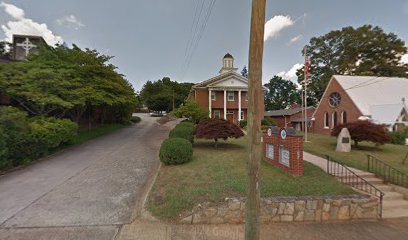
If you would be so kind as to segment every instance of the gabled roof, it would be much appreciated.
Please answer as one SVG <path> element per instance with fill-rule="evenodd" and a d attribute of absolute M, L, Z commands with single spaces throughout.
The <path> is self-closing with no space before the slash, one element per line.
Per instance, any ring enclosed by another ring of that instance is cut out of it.
<path fill-rule="evenodd" d="M 352 76 L 334 75 L 330 81 L 330 82 L 334 79 L 340 84 L 343 89 L 349 96 L 364 116 L 372 116 L 371 107 L 372 106 L 396 104 L 402 103 L 402 98 L 408 99 L 408 78 L 390 77 L 362 76 Z"/>
<path fill-rule="evenodd" d="M 223 79 L 228 79 L 232 77 L 248 85 L 248 79 L 240 74 L 234 71 L 230 71 L 216 76 L 200 83 L 196 84 L 192 86 L 192 89 L 199 88 L 203 88 L 208 87 L 213 84 L 225 80 Z M 265 87 L 263 87 L 264 92 L 269 90 Z"/>
<path fill-rule="evenodd" d="M 265 116 L 269 117 L 284 116 L 290 116 L 298 113 L 302 111 L 302 110 L 301 106 L 300 108 L 286 109 L 274 110 L 270 111 L 266 111 L 264 115 Z M 310 109 L 314 109 L 314 107 L 307 107 L 308 113 Z"/>
<path fill-rule="evenodd" d="M 395 104 L 377 105 L 370 106 L 371 118 L 374 122 L 377 122 L 383 124 L 394 124 L 396 121 L 400 116 L 403 111 L 408 112 L 407 107 L 402 103 L 398 104 Z"/>

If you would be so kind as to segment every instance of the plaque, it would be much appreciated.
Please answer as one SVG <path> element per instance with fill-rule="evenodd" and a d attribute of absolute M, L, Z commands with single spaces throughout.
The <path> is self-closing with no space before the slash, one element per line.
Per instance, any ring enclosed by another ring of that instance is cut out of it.
<path fill-rule="evenodd" d="M 287 133 L 285 129 L 282 129 L 280 133 L 280 135 L 283 141 L 284 140 L 285 140 L 287 136 Z"/>
<path fill-rule="evenodd" d="M 348 137 L 343 137 L 342 139 L 342 143 L 350 143 L 350 138 Z"/>
<path fill-rule="evenodd" d="M 279 162 L 283 165 L 289 167 L 290 163 L 290 153 L 288 149 L 283 147 L 282 145 L 279 150 L 280 150 Z"/>
<path fill-rule="evenodd" d="M 274 145 L 270 144 L 266 144 L 266 157 L 269 159 L 274 160 Z"/>

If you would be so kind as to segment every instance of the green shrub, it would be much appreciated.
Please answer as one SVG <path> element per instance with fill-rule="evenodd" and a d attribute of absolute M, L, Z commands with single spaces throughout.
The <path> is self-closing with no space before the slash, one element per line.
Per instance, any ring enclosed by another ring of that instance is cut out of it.
<path fill-rule="evenodd" d="M 392 144 L 405 145 L 406 138 L 408 138 L 408 129 L 404 130 L 406 131 L 398 132 L 391 132 L 389 133 L 391 140 L 391 142 Z"/>
<path fill-rule="evenodd" d="M 176 127 L 176 128 L 181 127 L 185 127 L 193 129 L 195 128 L 195 124 L 191 122 L 186 121 L 184 122 L 180 122 Z"/>
<path fill-rule="evenodd" d="M 241 120 L 239 123 L 240 127 L 243 128 L 247 126 L 247 120 Z"/>
<path fill-rule="evenodd" d="M 0 107 L 0 123 L 2 143 L 1 144 L 0 154 L 2 159 L 0 168 L 5 168 L 18 165 L 25 156 L 22 153 L 22 149 L 26 148 L 24 142 L 29 131 L 29 127 L 27 117 L 27 113 L 16 108 L 12 107 Z"/>
<path fill-rule="evenodd" d="M 132 116 L 130 120 L 131 122 L 136 123 L 140 122 L 141 120 L 141 118 L 137 116 Z"/>
<path fill-rule="evenodd" d="M 48 118 L 38 117 L 40 118 L 34 118 L 30 123 L 30 128 L 29 141 L 33 142 L 37 144 L 46 149 L 50 149 L 55 148 L 63 144 L 70 143 L 72 142 L 77 134 L 78 130 L 78 125 L 70 120 L 68 119 L 57 119 L 52 117 Z"/>
<path fill-rule="evenodd" d="M 191 142 L 192 144 L 194 141 L 194 128 L 186 126 L 176 126 L 175 128 L 171 130 L 169 134 L 169 138 L 182 138 L 187 140 Z"/>
<path fill-rule="evenodd" d="M 276 124 L 275 120 L 270 117 L 266 117 L 262 120 L 261 125 L 268 126 L 276 126 Z"/>
<path fill-rule="evenodd" d="M 191 161 L 193 152 L 192 144 L 188 140 L 181 138 L 170 138 L 163 141 L 163 142 L 161 146 L 159 155 L 160 159 L 160 161 L 166 164 L 182 164 Z"/>

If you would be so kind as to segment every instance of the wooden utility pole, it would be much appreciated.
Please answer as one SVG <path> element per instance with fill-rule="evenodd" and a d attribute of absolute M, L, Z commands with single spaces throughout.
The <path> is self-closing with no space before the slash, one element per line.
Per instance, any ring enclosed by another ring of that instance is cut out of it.
<path fill-rule="evenodd" d="M 261 130 L 262 102 L 263 95 L 262 90 L 262 64 L 264 41 L 265 8 L 266 4 L 266 0 L 252 0 L 251 28 L 250 33 L 249 60 L 249 85 L 248 92 L 249 96 L 248 109 L 248 148 L 249 158 L 247 163 L 248 179 L 248 186 L 246 202 L 245 240 L 259 240 L 260 236 L 260 174 L 260 163 L 262 154 L 261 135 Z"/>

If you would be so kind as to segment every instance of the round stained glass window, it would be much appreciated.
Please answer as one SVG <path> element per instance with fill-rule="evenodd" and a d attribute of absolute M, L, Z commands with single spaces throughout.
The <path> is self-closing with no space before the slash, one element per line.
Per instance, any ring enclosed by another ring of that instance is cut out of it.
<path fill-rule="evenodd" d="M 341 100 L 341 97 L 339 93 L 335 92 L 333 93 L 331 93 L 329 97 L 329 103 L 331 107 L 336 107 L 340 104 Z"/>

